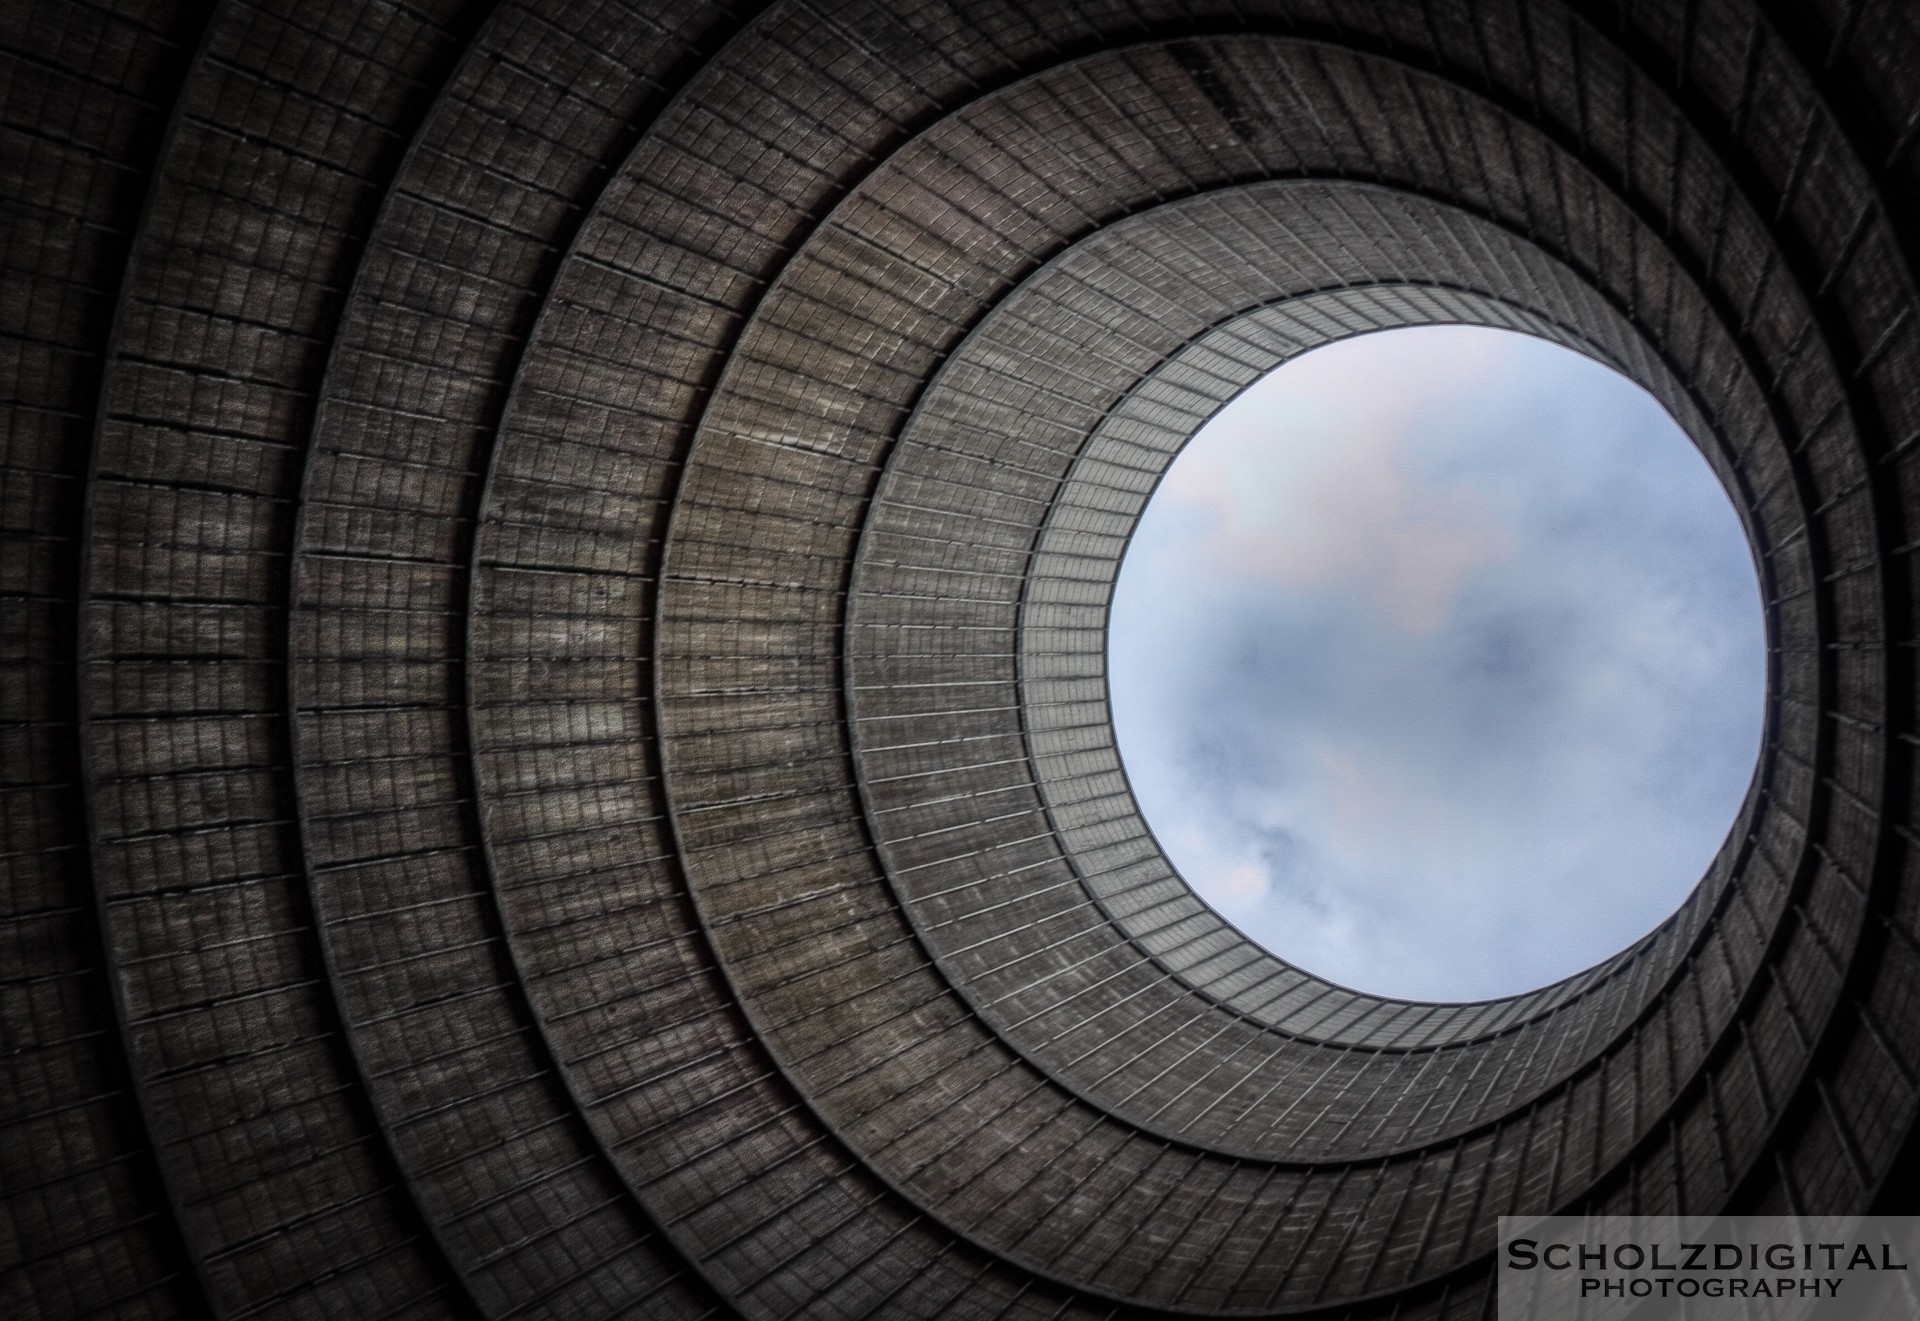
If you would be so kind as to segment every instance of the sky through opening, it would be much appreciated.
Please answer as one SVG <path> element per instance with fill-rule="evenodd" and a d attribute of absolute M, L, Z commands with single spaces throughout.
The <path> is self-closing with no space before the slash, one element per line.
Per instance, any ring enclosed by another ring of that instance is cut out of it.
<path fill-rule="evenodd" d="M 1542 339 L 1480 327 L 1440 326 L 1381 331 L 1318 348 L 1271 373 L 1217 415 L 1181 452 L 1140 520 L 1117 580 L 1109 621 L 1109 690 L 1120 749 L 1141 810 L 1180 874 L 1217 910 L 1277 955 L 1354 989 L 1419 999 L 1472 1000 L 1528 990 L 1590 965 L 1641 937 L 1680 904 L 1718 850 L 1749 785 L 1761 733 L 1765 665 L 1762 615 L 1750 552 L 1734 510 L 1701 455 L 1655 399 L 1600 363 Z"/>

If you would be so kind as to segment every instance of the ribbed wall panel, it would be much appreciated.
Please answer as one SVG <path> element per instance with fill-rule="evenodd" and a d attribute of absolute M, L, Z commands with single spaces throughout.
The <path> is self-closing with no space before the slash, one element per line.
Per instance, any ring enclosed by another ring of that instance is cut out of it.
<path fill-rule="evenodd" d="M 1913 513 L 1920 500 L 1920 44 L 1909 8 L 1888 0 L 1616 6 L 1603 0 L 1047 3 L 401 1 L 21 4 L 1 17 L 0 170 L 6 171 L 1 740 L 1 1307 L 14 1315 L 1113 1317 L 1317 1312 L 1465 1321 L 1487 1315 L 1494 1217 L 1551 1210 L 1908 1209 L 1920 1158 L 1920 888 L 1913 883 Z M 1651 389 L 1696 440 L 1742 511 L 1765 598 L 1771 647 L 1767 743 L 1728 843 L 1681 911 L 1629 951 L 1549 988 L 1483 1005 L 1408 1004 L 1341 990 L 1254 947 L 1201 903 L 1161 856 L 1132 803 L 1104 707 L 1104 608 L 1126 536 L 1172 453 L 1227 398 L 1313 344 L 1388 326 L 1465 320 L 1538 334 L 1594 355 Z"/>

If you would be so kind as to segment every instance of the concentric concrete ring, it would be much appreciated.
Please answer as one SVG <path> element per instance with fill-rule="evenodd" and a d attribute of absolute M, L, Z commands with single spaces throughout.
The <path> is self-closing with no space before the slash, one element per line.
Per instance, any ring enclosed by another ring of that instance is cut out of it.
<path fill-rule="evenodd" d="M 8 592 L 6 974 L 0 1303 L 19 1315 L 744 1316 L 1486 1315 L 1495 1216 L 1569 1208 L 1896 1210 L 1920 1161 L 1920 919 L 1912 870 L 1914 442 L 1920 434 L 1916 17 L 1898 4 L 1391 3 L 1327 13 L 1307 4 L 661 6 L 553 0 L 168 4 L 22 6 L 7 17 Z M 1103 703 L 1103 608 L 1128 530 L 1172 453 L 1214 409 L 1287 356 L 1345 334 L 1441 320 L 1501 325 L 1553 338 L 1633 375 L 1681 419 L 1742 509 L 1768 600 L 1769 732 L 1746 808 L 1694 897 L 1633 949 L 1555 987 L 1487 1005 L 1421 1006 L 1344 992 L 1251 946 L 1184 889 L 1127 794 Z"/>

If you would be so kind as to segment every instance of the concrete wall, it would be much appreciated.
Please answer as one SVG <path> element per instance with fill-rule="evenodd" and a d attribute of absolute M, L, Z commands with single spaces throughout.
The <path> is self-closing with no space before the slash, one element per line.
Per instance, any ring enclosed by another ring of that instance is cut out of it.
<path fill-rule="evenodd" d="M 1914 548 L 1920 544 L 1920 16 L 1897 0 L 1307 4 L 694 3 L 12 0 L 0 7 L 0 168 L 5 171 L 0 968 L 0 1310 L 11 1316 L 727 1316 L 1486 1315 L 1494 1217 L 1559 1208 L 1909 1210 L 1920 1175 L 1920 877 L 1914 876 Z M 1752 797 L 1693 899 L 1635 948 L 1556 987 L 1484 1006 L 1407 1005 L 1339 990 L 1252 947 L 1184 889 L 1137 818 L 1105 722 L 1101 621 L 1126 529 L 1181 440 L 1250 379 L 1313 344 L 1378 326 L 1456 320 L 1531 330 L 1618 365 L 1669 404 L 1740 503 L 1763 579 L 1773 651 L 1767 738 Z"/>

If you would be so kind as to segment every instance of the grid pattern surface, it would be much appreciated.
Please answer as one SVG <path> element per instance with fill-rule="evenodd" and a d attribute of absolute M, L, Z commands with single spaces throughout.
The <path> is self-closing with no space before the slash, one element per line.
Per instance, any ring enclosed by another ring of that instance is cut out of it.
<path fill-rule="evenodd" d="M 3 640 L 0 890 L 0 1309 L 12 1315 L 1104 1317 L 1322 1312 L 1429 1319 L 1485 1316 L 1494 1216 L 1559 1208 L 1901 1210 L 1920 1171 L 1920 881 L 1913 877 L 1915 509 L 1920 503 L 1920 16 L 1897 0 L 1598 1 L 722 0 L 221 0 L 0 5 Z M 1674 919 L 1608 964 L 1531 995 L 1469 1007 L 1408 1004 L 1345 993 L 1252 947 L 1190 894 L 1153 847 L 1126 790 L 1103 704 L 1103 609 L 1128 528 L 1178 444 L 1249 380 L 1315 343 L 1382 326 L 1453 320 L 1512 326 L 1585 350 L 1645 383 L 1696 438 L 1741 508 L 1763 580 L 1771 641 L 1768 734 L 1753 792 L 1721 856 Z"/>
<path fill-rule="evenodd" d="M 850 703 L 875 713 L 856 722 L 865 794 L 891 875 L 921 934 L 1002 1034 L 1060 1058 L 1091 1050 L 1101 1093 L 1132 1112 L 1161 1114 L 1171 1135 L 1212 1134 L 1211 1142 L 1301 1156 L 1364 1134 L 1370 1150 L 1405 1144 L 1437 1123 L 1467 1127 L 1536 1093 L 1628 1020 L 1665 978 L 1752 826 L 1739 824 L 1723 861 L 1663 939 L 1537 994 L 1488 1005 L 1422 1006 L 1355 996 L 1272 959 L 1215 918 L 1168 869 L 1135 812 L 1112 741 L 1102 687 L 1105 600 L 1128 530 L 1167 461 L 1217 405 L 1285 358 L 1338 335 L 1427 320 L 1479 321 L 1557 338 L 1635 369 L 1685 417 L 1694 406 L 1656 357 L 1593 293 L 1569 306 L 1579 284 L 1535 255 L 1479 274 L 1480 282 L 1523 290 L 1541 312 L 1466 291 L 1477 264 L 1513 247 L 1506 235 L 1376 189 L 1293 184 L 1177 205 L 1105 231 L 1092 243 L 1135 255 L 1136 271 L 1112 251 L 1071 254 L 1021 290 L 949 365 L 902 438 L 870 517 L 851 614 Z M 1111 271 L 1137 282 L 1168 269 L 1209 271 L 1184 291 L 1190 318 L 1165 328 L 1177 348 L 1125 338 L 1140 362 L 1160 363 L 1119 396 L 1068 347 L 1117 319 Z M 1012 471 L 1011 482 L 1052 482 L 1050 499 L 997 503 L 989 535 L 930 536 L 930 521 L 967 519 L 967 493 Z M 1370 224 L 1376 233 L 1450 234 L 1443 249 L 1403 255 L 1393 271 L 1367 270 L 1351 245 Z M 1338 274 L 1339 291 L 1287 297 L 1257 275 L 1290 268 L 1269 254 L 1281 243 L 1327 255 L 1295 278 L 1317 285 Z M 1041 398 L 1021 432 L 980 425 L 980 409 Z M 1477 1107 L 1430 1104 L 1482 1069 Z M 1242 236 L 1239 257 L 1191 255 L 1223 230 Z M 1368 1099 L 1360 1108 L 1302 1101 L 1302 1088 Z M 1614 331 L 1605 347 L 1580 340 L 1565 327 L 1578 322 Z M 1100 421 L 1084 436 L 1061 418 L 1073 406 Z M 1422 286 L 1386 284 L 1424 259 Z M 969 755 L 946 755 L 961 724 Z M 1445 1060 L 1396 1058 L 1446 1047 Z M 1330 215 L 1340 217 L 1341 242 L 1325 233 Z M 1215 1015 L 1191 993 L 1238 1013 Z M 1017 702 L 991 698 L 1012 682 Z M 1696 411 L 1702 442 L 1717 443 Z"/>

